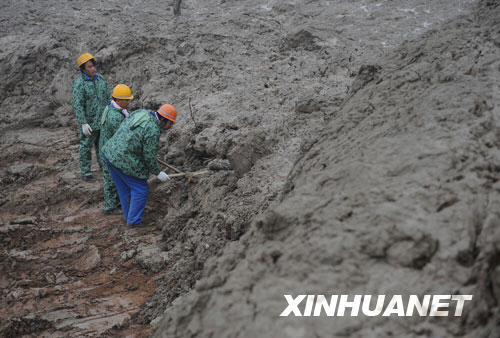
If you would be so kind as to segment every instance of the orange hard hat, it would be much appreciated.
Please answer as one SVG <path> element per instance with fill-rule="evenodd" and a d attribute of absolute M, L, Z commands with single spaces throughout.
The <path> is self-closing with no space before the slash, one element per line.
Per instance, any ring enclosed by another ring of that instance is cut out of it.
<path fill-rule="evenodd" d="M 78 57 L 77 62 L 78 67 L 79 67 L 83 64 L 92 59 L 95 61 L 96 61 L 96 58 L 89 53 L 84 53 Z"/>
<path fill-rule="evenodd" d="M 172 105 L 166 104 L 164 104 L 159 108 L 158 113 L 165 118 L 169 119 L 170 120 L 175 123 L 176 121 L 177 113 L 176 109 Z"/>

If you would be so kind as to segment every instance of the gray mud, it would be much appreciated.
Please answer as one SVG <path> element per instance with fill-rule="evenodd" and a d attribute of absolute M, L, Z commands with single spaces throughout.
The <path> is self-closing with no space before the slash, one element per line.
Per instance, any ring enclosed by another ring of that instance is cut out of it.
<path fill-rule="evenodd" d="M 69 221 L 107 238 L 105 242 L 91 240 L 87 245 L 89 255 L 115 242 L 124 243 L 111 253 L 105 267 L 121 269 L 136 276 L 135 285 L 150 279 L 156 287 L 134 298 L 136 312 L 91 334 L 144 334 L 149 326 L 154 336 L 167 337 L 453 336 L 498 337 L 500 303 L 499 151 L 500 3 L 493 1 L 183 1 L 180 17 L 173 17 L 170 5 L 153 1 L 8 1 L 0 15 L 0 70 L 6 79 L 0 83 L 1 172 L 3 193 L 0 197 L 2 239 L 10 248 L 1 252 L 6 259 L 3 304 L 13 304 L 12 293 L 24 288 L 11 261 L 22 262 L 18 248 L 8 224 L 31 216 L 46 227 L 63 228 Z M 88 50 L 98 57 L 100 71 L 112 87 L 118 83 L 130 84 L 135 97 L 131 108 L 155 108 L 166 101 L 179 108 L 179 122 L 161 138 L 160 158 L 188 172 L 209 167 L 211 174 L 154 185 L 145 216 L 156 223 L 152 237 L 111 230 L 120 223 L 95 217 L 102 206 L 102 185 L 89 185 L 78 182 L 76 122 L 71 107 L 70 87 L 78 72 L 73 68 L 77 55 Z M 364 317 L 278 318 L 286 305 L 283 294 L 450 294 L 475 295 L 461 318 L 400 318 Z M 42 308 L 32 317 L 32 310 L 18 306 L 2 313 L 1 329 L 10 334 L 21 334 L 30 326 L 29 334 L 61 334 L 60 322 L 45 319 Z M 95 255 L 78 261 L 89 271 L 100 270 Z M 135 292 L 119 283 L 105 295 Z M 75 320 L 69 324 L 73 334 L 86 334 Z M 72 299 L 75 291 L 70 287 L 56 292 Z M 73 282 L 83 272 L 65 272 Z M 51 266 L 41 250 L 36 259 Z M 26 303 L 39 296 L 24 293 Z M 34 237 L 28 228 L 21 236 Z M 105 278 L 104 270 L 94 279 Z M 44 287 L 42 278 L 34 286 Z"/>

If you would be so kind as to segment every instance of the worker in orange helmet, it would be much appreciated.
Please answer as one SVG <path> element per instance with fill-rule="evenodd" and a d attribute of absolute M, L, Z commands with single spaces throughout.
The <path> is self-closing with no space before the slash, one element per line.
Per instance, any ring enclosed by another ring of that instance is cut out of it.
<path fill-rule="evenodd" d="M 166 181 L 170 178 L 165 172 L 161 171 L 157 159 L 157 154 L 160 136 L 162 129 L 170 129 L 176 121 L 177 111 L 172 105 L 165 104 L 156 111 L 152 111 L 143 109 L 132 112 L 129 117 L 125 119 L 115 133 L 102 148 L 102 158 L 108 167 L 117 189 L 124 217 L 129 227 L 138 227 L 145 226 L 142 219 L 142 215 L 148 198 L 148 185 L 147 180 L 150 174 L 155 175 L 160 181 Z"/>

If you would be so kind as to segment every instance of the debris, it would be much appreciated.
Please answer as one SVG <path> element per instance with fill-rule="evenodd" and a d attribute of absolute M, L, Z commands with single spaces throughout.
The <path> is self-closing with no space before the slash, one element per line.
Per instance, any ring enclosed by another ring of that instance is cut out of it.
<path fill-rule="evenodd" d="M 299 101 L 298 100 L 295 104 L 295 111 L 298 113 L 305 113 L 309 114 L 314 112 L 320 110 L 321 106 L 321 103 L 314 99 L 310 98 L 306 99 Z"/>
<path fill-rule="evenodd" d="M 55 283 L 58 284 L 63 284 L 69 281 L 69 278 L 64 274 L 65 273 L 61 271 L 55 275 Z"/>
<path fill-rule="evenodd" d="M 190 114 L 191 118 L 192 119 L 195 126 L 195 129 L 198 129 L 198 126 L 195 119 L 193 109 L 191 103 L 191 98 L 189 98 L 188 101 L 190 110 Z"/>
<path fill-rule="evenodd" d="M 34 217 L 25 217 L 27 218 L 23 218 L 11 221 L 10 224 L 17 224 L 21 225 L 30 224 L 36 224 L 36 218 Z"/>
<path fill-rule="evenodd" d="M 132 250 L 125 251 L 121 253 L 120 258 L 121 261 L 124 262 L 132 258 L 136 255 L 136 250 L 134 249 L 130 249 Z"/>
<path fill-rule="evenodd" d="M 228 160 L 218 159 L 214 159 L 207 164 L 207 168 L 211 170 L 231 170 L 231 165 L 229 161 Z"/>
<path fill-rule="evenodd" d="M 182 0 L 174 0 L 174 15 L 178 16 L 179 15 L 181 14 L 181 4 Z"/>
<path fill-rule="evenodd" d="M 82 271 L 87 271 L 92 269 L 96 267 L 101 261 L 101 257 L 98 250 L 96 246 L 92 245 L 88 248 L 88 249 L 86 253 L 80 258 L 79 262 L 76 263 L 75 268 Z"/>
<path fill-rule="evenodd" d="M 33 289 L 35 296 L 35 297 L 39 298 L 43 298 L 47 293 L 46 289 L 44 288 L 35 288 Z"/>
<path fill-rule="evenodd" d="M 47 283 L 51 284 L 55 284 L 56 280 L 55 275 L 52 273 L 49 272 L 45 274 L 45 279 L 47 282 Z"/>

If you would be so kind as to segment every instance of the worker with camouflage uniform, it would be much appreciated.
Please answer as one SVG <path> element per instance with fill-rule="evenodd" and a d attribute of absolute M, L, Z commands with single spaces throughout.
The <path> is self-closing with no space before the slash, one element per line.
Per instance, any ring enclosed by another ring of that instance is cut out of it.
<path fill-rule="evenodd" d="M 93 177 L 91 171 L 91 151 L 94 144 L 98 162 L 101 167 L 101 160 L 99 157 L 99 149 L 100 123 L 101 113 L 109 102 L 111 98 L 110 92 L 106 80 L 96 71 L 96 58 L 88 53 L 83 53 L 77 60 L 77 64 L 80 69 L 81 74 L 74 82 L 72 89 L 72 96 L 73 106 L 78 122 L 80 142 L 79 156 L 80 168 L 83 179 L 87 181 L 92 181 Z"/>
<path fill-rule="evenodd" d="M 102 150 L 103 159 L 108 167 L 117 189 L 124 216 L 128 226 L 133 227 L 145 226 L 142 220 L 142 216 L 148 197 L 148 185 L 147 180 L 150 173 L 156 175 L 159 180 L 164 181 L 169 179 L 168 175 L 160 169 L 157 159 L 157 154 L 161 129 L 170 129 L 176 121 L 177 111 L 172 105 L 163 105 L 158 111 L 138 110 L 131 113 L 130 117 L 124 120 L 114 135 L 104 146 Z"/>
<path fill-rule="evenodd" d="M 133 99 L 132 93 L 130 88 L 123 84 L 118 84 L 113 90 L 111 103 L 103 110 L 100 125 L 99 149 L 102 151 L 103 147 L 106 143 L 115 133 L 124 119 L 129 116 L 127 109 L 131 99 Z M 104 210 L 106 214 L 121 214 L 119 197 L 114 183 L 108 168 L 105 164 L 102 169 L 103 170 L 104 188 L 104 197 L 105 203 Z"/>

